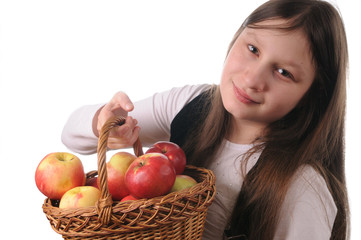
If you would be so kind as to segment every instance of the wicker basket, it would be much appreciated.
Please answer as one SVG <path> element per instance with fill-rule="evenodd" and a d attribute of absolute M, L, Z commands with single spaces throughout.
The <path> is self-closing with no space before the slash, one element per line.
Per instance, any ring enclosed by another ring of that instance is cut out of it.
<path fill-rule="evenodd" d="M 44 202 L 43 206 L 43 210 L 50 223 L 51 227 L 65 239 L 183 239 L 200 239 L 202 235 L 204 225 L 208 207 L 214 199 L 215 195 L 215 177 L 212 171 L 202 168 L 187 165 L 184 173 L 191 176 L 196 179 L 198 183 L 190 188 L 158 197 L 133 201 L 117 202 L 113 202 L 109 193 L 107 182 L 106 159 L 107 141 L 111 128 L 124 124 L 124 118 L 116 117 L 109 120 L 104 126 L 101 132 L 98 144 L 98 171 L 93 171 L 87 174 L 87 177 L 93 177 L 98 174 L 101 197 L 96 206 L 92 207 L 72 209 L 58 209 L 58 202 L 47 198 Z M 135 154 L 139 156 L 143 154 L 142 147 L 139 140 L 133 145 Z"/>

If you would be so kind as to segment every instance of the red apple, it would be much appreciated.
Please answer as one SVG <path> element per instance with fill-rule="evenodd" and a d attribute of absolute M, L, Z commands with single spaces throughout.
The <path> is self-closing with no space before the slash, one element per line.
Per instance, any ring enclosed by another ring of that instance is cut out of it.
<path fill-rule="evenodd" d="M 59 208 L 73 208 L 88 207 L 95 206 L 96 203 L 99 199 L 101 194 L 99 189 L 91 186 L 81 186 L 71 189 L 64 194 L 61 199 L 59 204 Z"/>
<path fill-rule="evenodd" d="M 130 153 L 126 152 L 118 152 L 112 156 L 110 160 L 107 164 L 107 172 L 108 186 L 109 192 L 112 196 L 112 199 L 118 201 L 125 197 L 130 194 L 126 186 L 124 181 L 126 172 L 131 163 L 138 157 Z"/>
<path fill-rule="evenodd" d="M 184 189 L 189 188 L 197 184 L 197 181 L 193 178 L 187 175 L 177 175 L 175 180 L 174 184 L 171 189 L 170 192 L 174 192 L 179 191 Z"/>
<path fill-rule="evenodd" d="M 139 199 L 144 198 L 150 198 L 163 195 L 169 192 L 175 181 L 176 173 L 173 165 L 165 155 L 158 153 L 149 153 L 141 156 L 136 159 L 129 167 L 126 173 L 125 180 L 126 185 L 131 195 Z"/>
<path fill-rule="evenodd" d="M 146 153 L 150 153 L 155 152 L 162 153 L 167 156 L 169 160 L 173 163 L 177 175 L 182 174 L 185 168 L 186 164 L 186 156 L 182 148 L 180 148 L 177 144 L 170 142 L 164 141 L 160 141 L 158 142 L 157 142 L 151 147 L 146 151 Z"/>
<path fill-rule="evenodd" d="M 137 200 L 139 199 L 131 195 L 129 195 L 125 197 L 120 201 L 122 202 L 130 200 Z"/>
<path fill-rule="evenodd" d="M 85 185 L 88 186 L 92 186 L 98 188 L 99 188 L 98 185 L 97 180 L 98 182 L 97 178 L 98 179 L 97 177 L 90 177 L 92 178 L 87 178 L 86 181 Z"/>
<path fill-rule="evenodd" d="M 62 152 L 55 152 L 47 155 L 42 159 L 37 168 L 35 174 L 35 181 L 38 188 L 44 195 L 51 199 L 60 200 L 64 193 L 71 189 L 75 187 L 85 185 L 86 178 L 83 167 L 82 163 L 78 157 L 70 153 Z"/>

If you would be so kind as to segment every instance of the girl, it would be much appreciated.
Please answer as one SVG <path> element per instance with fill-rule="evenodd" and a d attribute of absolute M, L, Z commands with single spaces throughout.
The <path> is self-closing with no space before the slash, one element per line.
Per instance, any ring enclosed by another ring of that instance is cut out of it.
<path fill-rule="evenodd" d="M 145 146 L 160 140 L 170 140 L 180 145 L 186 152 L 189 164 L 211 168 L 216 176 L 217 195 L 214 202 L 209 208 L 203 238 L 208 239 L 346 239 L 348 230 L 348 205 L 344 169 L 344 124 L 346 91 L 347 45 L 342 19 L 333 6 L 326 2 L 315 0 L 271 0 L 258 8 L 247 18 L 235 35 L 230 45 L 219 85 L 213 86 L 207 85 L 187 86 L 156 94 L 149 98 L 133 104 L 124 92 L 119 92 L 106 104 L 82 107 L 73 113 L 64 128 L 62 138 L 64 144 L 74 151 L 85 154 L 96 152 L 98 130 L 111 115 L 128 116 L 124 125 L 111 131 L 108 146 L 111 150 L 132 146 L 138 136 Z"/>

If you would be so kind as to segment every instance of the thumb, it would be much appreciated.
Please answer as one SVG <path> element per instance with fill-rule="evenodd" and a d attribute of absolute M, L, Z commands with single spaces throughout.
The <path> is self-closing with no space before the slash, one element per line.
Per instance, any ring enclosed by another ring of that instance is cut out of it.
<path fill-rule="evenodd" d="M 113 97 L 109 103 L 109 108 L 115 110 L 113 109 L 118 109 L 120 108 L 128 112 L 132 111 L 134 109 L 134 105 L 128 96 L 128 95 L 123 92 L 117 92 Z"/>

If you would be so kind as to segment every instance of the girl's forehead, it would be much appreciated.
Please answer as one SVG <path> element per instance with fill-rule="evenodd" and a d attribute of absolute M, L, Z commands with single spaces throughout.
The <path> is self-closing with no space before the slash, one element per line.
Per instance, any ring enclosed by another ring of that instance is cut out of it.
<path fill-rule="evenodd" d="M 267 37 L 272 36 L 277 36 L 286 38 L 292 41 L 301 41 L 305 43 L 309 49 L 310 44 L 307 35 L 302 27 L 295 28 L 291 19 L 286 19 L 276 18 L 274 19 L 270 19 L 247 25 L 241 33 L 240 35 L 253 36 L 251 37 L 263 36 Z"/>
<path fill-rule="evenodd" d="M 273 18 L 264 20 L 254 23 L 247 24 L 246 28 L 247 27 L 261 28 L 276 29 L 289 29 L 293 25 L 293 21 L 292 19 L 276 18 Z"/>
<path fill-rule="evenodd" d="M 306 35 L 302 29 L 297 29 L 289 30 L 282 28 L 271 28 L 259 26 L 256 27 L 251 26 L 247 27 L 242 31 L 241 35 L 246 36 L 258 38 L 256 37 L 282 37 L 287 38 L 291 40 L 293 39 L 296 40 L 300 40 L 308 42 Z"/>

